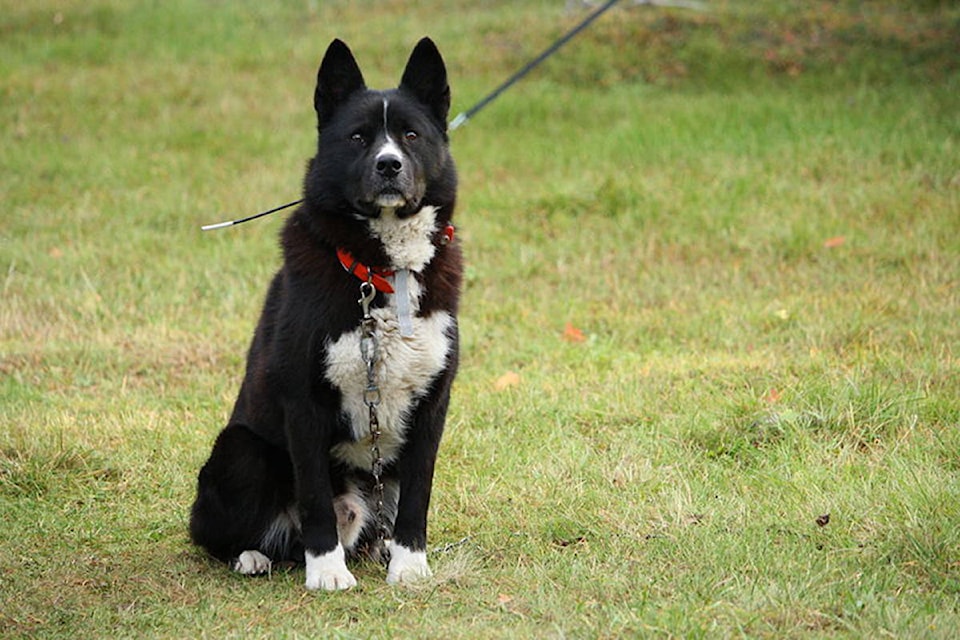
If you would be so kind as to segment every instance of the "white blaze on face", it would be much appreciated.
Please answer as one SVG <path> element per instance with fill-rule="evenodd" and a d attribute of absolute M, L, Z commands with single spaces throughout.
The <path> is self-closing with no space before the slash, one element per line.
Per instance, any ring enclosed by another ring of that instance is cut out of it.
<path fill-rule="evenodd" d="M 385 97 L 383 100 L 383 129 L 385 136 L 385 142 L 377 151 L 375 155 L 375 162 L 379 163 L 383 161 L 395 160 L 403 162 L 403 151 L 389 133 L 388 124 L 388 112 L 389 102 Z M 376 204 L 383 209 L 391 210 L 403 206 L 405 199 L 401 194 L 379 194 L 376 200 Z"/>
<path fill-rule="evenodd" d="M 397 143 L 388 134 L 385 142 L 377 151 L 375 159 L 378 162 L 385 159 L 392 158 L 398 159 L 402 161 L 403 157 L 403 152 Z"/>

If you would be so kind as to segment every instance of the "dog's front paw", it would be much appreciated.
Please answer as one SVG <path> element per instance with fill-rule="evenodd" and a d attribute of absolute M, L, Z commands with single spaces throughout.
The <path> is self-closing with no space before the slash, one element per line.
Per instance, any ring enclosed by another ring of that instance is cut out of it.
<path fill-rule="evenodd" d="M 392 585 L 401 584 L 407 584 L 426 579 L 431 577 L 432 573 L 428 565 L 425 551 L 414 551 L 394 542 L 389 542 L 388 547 L 390 555 L 390 561 L 388 566 L 387 583 Z"/>
<path fill-rule="evenodd" d="M 345 565 L 345 554 L 342 545 L 338 544 L 334 550 L 321 555 L 315 555 L 306 551 L 306 588 L 310 590 L 316 590 L 320 589 L 328 591 L 343 590 L 356 586 L 357 582 L 355 578 Z"/>
<path fill-rule="evenodd" d="M 234 570 L 244 575 L 260 575 L 270 573 L 272 567 L 272 563 L 270 559 L 262 553 L 256 550 L 248 550 L 241 553 L 233 562 L 232 566 Z"/>

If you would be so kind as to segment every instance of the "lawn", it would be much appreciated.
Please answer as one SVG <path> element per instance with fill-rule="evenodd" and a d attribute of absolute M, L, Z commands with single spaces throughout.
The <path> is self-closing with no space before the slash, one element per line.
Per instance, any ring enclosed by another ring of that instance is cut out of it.
<path fill-rule="evenodd" d="M 0 511 L 0 637 L 410 637 L 451 638 L 670 637 L 956 637 L 960 613 L 960 8 L 955 2 L 713 1 L 703 11 L 622 4 L 451 136 L 461 176 L 457 236 L 468 262 L 461 322 L 462 356 L 431 506 L 430 551 L 435 578 L 414 588 L 389 588 L 379 565 L 356 565 L 357 589 L 336 594 L 305 592 L 302 568 L 285 568 L 259 580 L 237 577 L 190 545 L 186 525 L 197 472 L 232 405 L 266 285 L 280 262 L 276 238 L 285 214 L 206 234 L 199 227 L 298 199 L 304 166 L 316 146 L 312 99 L 317 63 L 333 36 L 350 43 L 372 87 L 394 86 L 412 44 L 429 33 L 442 49 L 452 76 L 455 112 L 464 111 L 585 15 L 588 9 L 565 2 L 162 2 L 0 0 Z"/>

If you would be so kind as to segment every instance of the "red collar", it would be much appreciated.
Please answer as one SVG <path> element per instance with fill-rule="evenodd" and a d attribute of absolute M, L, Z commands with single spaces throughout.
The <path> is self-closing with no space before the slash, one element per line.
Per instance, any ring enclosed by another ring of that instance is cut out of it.
<path fill-rule="evenodd" d="M 385 278 L 393 275 L 395 271 L 378 267 L 369 267 L 354 259 L 351 254 L 341 247 L 337 251 L 337 256 L 344 269 L 351 273 L 361 280 L 371 282 L 376 290 L 386 293 L 395 293 L 391 283 Z"/>
<path fill-rule="evenodd" d="M 443 230 L 440 240 L 441 245 L 446 245 L 452 243 L 454 239 L 455 229 L 454 225 L 448 223 Z"/>
<path fill-rule="evenodd" d="M 377 291 L 393 294 L 395 289 L 386 278 L 393 276 L 395 271 L 380 267 L 369 267 L 353 258 L 349 252 L 342 248 L 337 248 L 337 256 L 341 264 L 347 272 L 351 273 L 361 280 L 371 282 Z M 454 238 L 455 228 L 452 224 L 447 224 L 443 230 L 440 241 L 443 246 L 452 242 Z"/>

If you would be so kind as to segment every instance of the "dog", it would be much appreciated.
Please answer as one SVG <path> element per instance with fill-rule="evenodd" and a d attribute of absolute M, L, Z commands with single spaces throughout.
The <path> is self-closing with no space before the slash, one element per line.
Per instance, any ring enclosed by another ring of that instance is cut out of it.
<path fill-rule="evenodd" d="M 248 354 L 245 374 L 231 415 L 200 472 L 190 518 L 191 541 L 244 575 L 264 574 L 277 562 L 304 562 L 307 590 L 343 590 L 357 585 L 345 560 L 375 547 L 386 546 L 388 584 L 409 583 L 432 576 L 426 556 L 427 516 L 437 455 L 459 358 L 458 308 L 462 275 L 462 255 L 451 226 L 457 187 L 457 172 L 449 150 L 447 120 L 451 99 L 445 64 L 434 42 L 425 37 L 413 48 L 397 89 L 369 90 L 350 48 L 338 39 L 330 44 L 319 67 L 314 99 L 319 135 L 318 150 L 306 169 L 302 203 L 287 220 L 280 236 L 284 262 L 270 284 Z"/>

